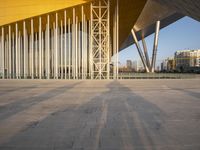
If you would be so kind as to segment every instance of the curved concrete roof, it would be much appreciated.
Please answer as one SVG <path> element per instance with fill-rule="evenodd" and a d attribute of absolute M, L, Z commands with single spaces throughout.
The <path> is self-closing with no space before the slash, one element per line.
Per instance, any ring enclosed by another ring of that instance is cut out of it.
<path fill-rule="evenodd" d="M 155 32 L 155 22 L 158 20 L 162 21 L 161 22 L 161 29 L 175 22 L 185 16 L 188 16 L 198 21 L 200 21 L 200 0 L 148 0 L 138 19 L 134 25 L 133 25 L 137 35 L 137 36 L 140 41 L 142 37 L 145 37 Z M 129 35 L 120 46 L 121 50 L 133 44 L 132 34 L 129 34 Z"/>

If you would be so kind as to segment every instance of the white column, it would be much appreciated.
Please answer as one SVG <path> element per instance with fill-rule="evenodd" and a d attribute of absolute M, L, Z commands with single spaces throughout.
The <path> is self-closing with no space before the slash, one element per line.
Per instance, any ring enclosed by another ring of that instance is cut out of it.
<path fill-rule="evenodd" d="M 75 8 L 73 8 L 73 18 L 72 33 L 72 75 L 74 80 L 75 78 L 75 58 L 76 56 L 75 57 L 76 44 L 75 39 L 76 41 L 76 32 L 75 34 L 76 23 Z"/>
<path fill-rule="evenodd" d="M 154 72 L 156 63 L 156 59 L 158 44 L 158 40 L 160 25 L 160 21 L 157 21 L 156 24 L 156 28 L 154 40 L 153 52 L 152 57 L 151 67 L 151 71 Z"/>
<path fill-rule="evenodd" d="M 78 80 L 80 78 L 81 70 L 81 41 L 80 39 L 81 35 L 80 37 L 81 33 L 81 23 L 78 23 L 78 42 L 77 40 L 78 46 L 78 52 L 77 56 L 78 54 L 77 60 L 78 58 L 78 66 L 77 64 L 78 68 Z"/>
<path fill-rule="evenodd" d="M 142 37 L 142 43 L 145 56 L 147 65 L 150 71 L 151 68 L 149 67 L 151 67 L 149 59 L 149 57 L 146 44 L 144 37 Z"/>
<path fill-rule="evenodd" d="M 2 37 L 2 34 L 0 37 L 0 76 L 2 80 L 3 74 L 3 70 L 2 61 L 3 59 L 2 50 L 3 52 L 2 47 L 2 39 L 1 41 Z"/>
<path fill-rule="evenodd" d="M 51 36 L 52 34 L 51 39 L 51 61 L 52 59 L 51 64 L 51 75 L 54 79 L 55 72 L 54 74 L 55 70 L 55 66 L 54 61 L 55 63 L 54 59 L 55 51 L 55 42 L 54 44 L 55 38 L 55 23 L 53 23 L 53 29 L 51 31 Z"/>
<path fill-rule="evenodd" d="M 11 63 L 12 65 L 11 59 L 12 61 L 11 56 L 12 56 L 11 51 L 11 27 L 9 24 L 9 32 L 8 36 L 9 40 L 8 41 L 8 51 L 9 49 L 8 54 L 8 61 L 9 59 L 8 64 L 8 70 L 9 78 L 11 78 L 12 77 L 11 72 Z"/>
<path fill-rule="evenodd" d="M 117 78 L 116 77 L 116 10 L 115 8 L 113 19 L 113 79 Z"/>
<path fill-rule="evenodd" d="M 2 70 L 3 72 L 2 67 L 3 69 L 2 64 L 2 58 L 3 60 L 2 56 L 3 58 L 2 51 L 2 39 L 1 41 L 2 37 L 1 32 L 0 34 L 0 79 L 2 79 Z"/>
<path fill-rule="evenodd" d="M 56 18 L 55 33 L 55 78 L 58 79 L 58 13 L 56 13 Z"/>
<path fill-rule="evenodd" d="M 42 30 L 41 32 L 42 28 L 41 30 L 42 27 L 41 16 L 39 18 L 39 79 L 41 79 L 42 65 L 41 58 L 42 60 L 41 55 L 42 48 L 41 43 L 42 41 L 41 40 L 42 32 L 41 34 Z"/>
<path fill-rule="evenodd" d="M 35 74 L 38 79 L 38 35 L 36 32 L 35 36 L 36 36 L 35 40 L 36 38 L 35 43 Z"/>
<path fill-rule="evenodd" d="M 27 56 L 28 60 L 27 64 L 28 70 L 28 77 L 31 77 L 31 34 L 27 34 L 28 38 L 27 42 L 28 46 Z"/>
<path fill-rule="evenodd" d="M 60 58 L 61 66 L 60 64 L 61 72 L 61 79 L 63 79 L 63 65 L 64 67 L 63 62 L 63 22 L 61 19 L 61 30 L 60 37 L 61 35 L 60 42 L 60 47 L 61 45 L 60 50 Z"/>
<path fill-rule="evenodd" d="M 44 33 L 42 30 L 41 35 L 41 78 L 45 77 L 44 76 Z"/>
<path fill-rule="evenodd" d="M 8 34 L 6 34 L 5 37 L 5 69 L 7 70 L 6 74 L 7 72 L 6 77 L 8 80 L 8 72 L 9 74 L 8 67 Z"/>
<path fill-rule="evenodd" d="M 34 49 L 33 51 L 34 47 L 34 26 L 33 19 L 31 19 L 31 78 L 34 79 Z"/>
<path fill-rule="evenodd" d="M 117 70 L 117 75 L 116 76 L 118 80 L 119 66 L 119 0 L 117 0 L 116 16 L 116 48 L 117 54 L 116 52 L 117 57 L 116 55 L 117 59 L 117 60 L 116 64 L 117 62 L 116 66 L 117 64 L 117 68 L 116 72 Z"/>
<path fill-rule="evenodd" d="M 77 80 L 78 77 L 78 17 L 76 16 L 75 32 L 75 76 Z"/>
<path fill-rule="evenodd" d="M 48 14 L 47 17 L 47 79 L 50 79 L 50 18 Z"/>
<path fill-rule="evenodd" d="M 99 72 L 100 76 L 100 81 L 102 78 L 102 70 L 103 72 L 101 65 L 102 67 L 102 38 L 103 37 L 99 36 L 99 55 L 100 55 L 99 59 L 100 67 L 99 66 L 100 70 Z M 101 17 L 101 1 L 99 1 L 99 6 L 100 6 L 99 10 L 99 14 Z M 99 27 L 99 35 L 103 34 L 100 32 L 102 32 L 102 28 L 100 24 Z M 102 21 L 102 18 L 100 17 L 99 18 L 99 23 L 103 22 Z"/>
<path fill-rule="evenodd" d="M 71 31 L 71 27 L 70 18 L 68 18 L 68 78 L 71 79 L 71 34 L 72 36 Z"/>
<path fill-rule="evenodd" d="M 13 31 L 12 33 L 12 50 L 11 48 L 12 52 L 11 50 L 12 57 L 12 61 L 11 59 L 12 65 L 12 72 L 11 70 L 12 74 L 12 77 L 14 80 L 16 75 L 15 70 L 15 60 L 14 62 L 15 58 L 15 54 L 14 56 L 15 52 L 15 36 Z"/>
<path fill-rule="evenodd" d="M 60 42 L 60 28 L 58 25 L 58 27 L 57 36 L 58 34 L 57 39 L 57 45 L 58 49 L 57 54 L 58 62 L 57 60 L 58 64 L 58 80 L 61 76 L 61 71 L 60 64 L 61 66 L 60 57 L 60 47 L 61 49 Z"/>
<path fill-rule="evenodd" d="M 66 13 L 66 9 L 64 12 L 64 63 L 65 77 L 63 78 L 67 79 L 67 20 L 66 16 L 67 18 Z"/>
<path fill-rule="evenodd" d="M 90 75 L 92 80 L 94 76 L 93 71 L 94 70 L 93 63 L 93 54 L 92 50 L 93 40 L 93 36 L 92 38 L 93 32 L 92 28 L 93 24 L 93 15 L 92 8 L 92 4 L 91 2 L 90 11 L 90 16 L 91 14 L 90 18 L 91 18 L 90 22 L 89 26 L 90 25 L 89 29 L 90 29 L 89 33 L 90 35 L 89 39 L 90 37 L 90 55 L 89 53 L 90 57 L 89 61 L 90 67 Z"/>
<path fill-rule="evenodd" d="M 84 64 L 85 68 L 84 66 L 85 70 L 84 68 L 85 72 L 84 70 L 85 75 L 85 79 L 86 79 L 88 74 L 87 69 L 88 68 L 87 65 L 89 64 L 87 64 L 89 60 L 88 53 L 88 40 L 89 36 L 87 26 L 88 28 L 88 23 L 86 19 L 86 17 L 84 14 L 84 18 L 85 22 L 84 20 L 85 24 L 85 40 L 84 41 L 85 45 L 84 52 L 85 50 L 84 60 L 85 66 Z"/>
<path fill-rule="evenodd" d="M 22 39 L 21 34 L 21 33 L 19 30 L 18 44 L 18 55 L 17 53 L 18 57 L 18 61 L 17 59 L 18 65 L 18 71 L 19 69 L 18 74 L 18 75 L 20 79 L 22 74 L 21 71 L 22 70 L 21 67 L 22 62 L 21 64 L 22 58 L 21 53 L 22 55 L 21 51 L 22 53 L 22 42 L 21 37 Z"/>
<path fill-rule="evenodd" d="M 7 64 L 6 66 L 7 70 L 7 79 L 8 79 L 10 75 L 9 72 L 9 36 L 7 33 L 6 38 L 6 45 L 5 50 L 6 54 L 6 58 L 7 62 L 6 60 Z"/>
<path fill-rule="evenodd" d="M 108 22 L 107 31 L 108 43 L 107 48 L 109 52 L 108 53 L 107 57 L 108 61 L 107 70 L 108 70 L 107 79 L 110 79 L 110 56 L 111 52 L 110 43 L 110 0 L 108 0 Z"/>
<path fill-rule="evenodd" d="M 2 27 L 1 30 L 2 34 L 1 38 L 1 42 L 2 56 L 2 73 L 3 73 L 2 77 L 4 80 L 5 76 L 5 63 L 4 62 L 5 60 L 4 51 L 5 53 L 4 48 L 4 27 Z"/>
<path fill-rule="evenodd" d="M 142 61 L 143 65 L 147 72 L 149 72 L 149 70 L 146 63 L 145 58 L 142 51 L 138 41 L 134 30 L 133 29 L 131 30 L 134 41 L 136 46 L 138 50 L 138 52 Z"/>
<path fill-rule="evenodd" d="M 15 40 L 16 40 L 15 44 L 15 48 L 16 62 L 15 66 L 16 64 L 16 76 L 17 80 L 19 77 L 19 73 L 18 66 L 19 68 L 18 59 L 19 61 L 18 54 L 18 25 L 16 22 L 15 27 L 15 37 L 16 35 Z"/>
<path fill-rule="evenodd" d="M 23 54 L 24 60 L 23 58 L 24 62 L 23 61 L 24 69 L 24 75 L 23 75 L 25 79 L 26 77 L 26 72 L 27 74 L 26 69 L 26 23 L 27 22 L 23 21 L 23 44 L 24 56 Z"/>
<path fill-rule="evenodd" d="M 82 42 L 80 43 L 82 43 L 81 48 L 81 69 L 82 79 L 84 79 L 84 43 L 85 45 L 84 41 L 85 43 L 84 39 L 85 35 L 84 37 L 84 8 L 83 5 L 81 9 L 82 19 L 82 25 L 81 30 L 82 28 L 81 37 Z"/>

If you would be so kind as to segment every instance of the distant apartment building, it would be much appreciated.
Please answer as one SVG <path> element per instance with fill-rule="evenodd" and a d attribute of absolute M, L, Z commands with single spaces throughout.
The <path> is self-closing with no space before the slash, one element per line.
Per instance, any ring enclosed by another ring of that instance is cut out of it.
<path fill-rule="evenodd" d="M 161 63 L 161 71 L 172 71 L 176 69 L 176 63 L 174 58 L 172 57 L 170 57 L 166 59 Z"/>
<path fill-rule="evenodd" d="M 137 71 L 141 72 L 139 71 L 144 71 L 144 68 L 141 60 L 136 61 L 128 60 L 126 62 L 126 67 L 122 67 L 121 66 L 120 71 L 125 72 L 139 72 Z"/>
<path fill-rule="evenodd" d="M 185 71 L 193 69 L 198 68 L 200 67 L 200 49 L 196 49 L 198 50 L 182 50 L 178 51 L 175 53 L 176 69 L 178 69 L 182 71 Z"/>
<path fill-rule="evenodd" d="M 141 60 L 139 60 L 138 62 L 137 69 L 138 67 L 138 71 L 144 71 L 145 69 Z"/>
<path fill-rule="evenodd" d="M 128 69 L 132 69 L 133 68 L 133 64 L 131 60 L 127 60 L 126 65 L 126 66 Z"/>
<path fill-rule="evenodd" d="M 137 72 L 138 70 L 138 62 L 137 61 L 133 61 L 133 70 Z"/>

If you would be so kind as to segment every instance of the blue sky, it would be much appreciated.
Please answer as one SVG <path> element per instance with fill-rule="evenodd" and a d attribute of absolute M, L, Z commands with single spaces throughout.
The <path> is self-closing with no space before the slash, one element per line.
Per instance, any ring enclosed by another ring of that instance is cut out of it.
<path fill-rule="evenodd" d="M 178 21 L 162 29 L 159 34 L 159 41 L 157 59 L 157 64 L 161 64 L 159 63 L 164 59 L 168 57 L 173 56 L 175 51 L 185 49 L 200 49 L 200 22 L 188 17 L 184 17 Z M 130 59 L 131 60 L 139 60 L 139 57 L 138 52 L 135 46 L 136 45 L 133 45 L 120 52 L 119 56 L 119 60 L 122 65 L 126 65 L 126 60 Z M 146 38 L 147 48 L 148 46 L 149 57 L 151 57 L 152 53 L 154 34 L 152 34 Z"/>

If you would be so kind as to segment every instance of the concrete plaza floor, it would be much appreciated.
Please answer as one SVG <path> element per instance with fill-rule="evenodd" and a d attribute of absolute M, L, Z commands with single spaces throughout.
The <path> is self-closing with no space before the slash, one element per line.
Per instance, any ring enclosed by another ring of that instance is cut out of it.
<path fill-rule="evenodd" d="M 189 79 L 187 80 L 141 80 L 97 81 L 75 81 L 53 80 L 0 80 L 0 150 L 200 150 L 200 79 Z"/>

